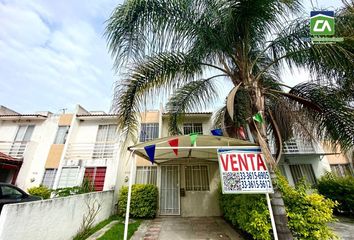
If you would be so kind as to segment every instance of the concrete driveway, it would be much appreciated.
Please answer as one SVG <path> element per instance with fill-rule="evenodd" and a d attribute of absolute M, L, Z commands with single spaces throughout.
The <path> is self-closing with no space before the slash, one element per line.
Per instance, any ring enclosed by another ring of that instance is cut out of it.
<path fill-rule="evenodd" d="M 334 231 L 340 238 L 342 240 L 350 240 L 354 239 L 354 219 L 350 218 L 342 217 L 336 217 L 338 218 L 338 222 L 331 223 L 330 226 Z"/>
<path fill-rule="evenodd" d="M 238 240 L 243 239 L 233 228 L 220 217 L 174 217 L 159 217 L 153 220 L 144 221 L 131 239 L 136 240 L 184 240 L 200 240 L 205 239 L 212 240 L 216 239 L 221 240 Z"/>

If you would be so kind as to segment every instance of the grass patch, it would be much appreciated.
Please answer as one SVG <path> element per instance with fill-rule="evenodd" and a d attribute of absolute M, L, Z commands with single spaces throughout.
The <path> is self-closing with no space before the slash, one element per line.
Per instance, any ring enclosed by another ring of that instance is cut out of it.
<path fill-rule="evenodd" d="M 124 235 L 124 223 L 120 223 L 116 224 L 102 236 L 99 240 L 112 240 L 123 239 Z M 128 239 L 130 239 L 130 238 L 138 228 L 142 220 L 136 220 L 136 222 L 129 224 L 128 233 Z"/>
<path fill-rule="evenodd" d="M 122 220 L 122 217 L 121 217 L 114 215 L 101 222 L 95 226 L 91 228 L 87 231 L 81 234 L 74 237 L 73 240 L 84 240 L 94 233 L 96 232 L 105 226 L 109 223 L 114 220 Z"/>

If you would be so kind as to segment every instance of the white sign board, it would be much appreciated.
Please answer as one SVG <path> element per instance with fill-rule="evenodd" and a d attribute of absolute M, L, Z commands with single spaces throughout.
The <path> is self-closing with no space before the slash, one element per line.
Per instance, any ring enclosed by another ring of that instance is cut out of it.
<path fill-rule="evenodd" d="M 272 184 L 265 160 L 261 151 L 260 147 L 254 146 L 244 147 L 225 149 L 218 149 L 218 158 L 223 194 L 248 193 L 273 193 L 273 189 Z"/>

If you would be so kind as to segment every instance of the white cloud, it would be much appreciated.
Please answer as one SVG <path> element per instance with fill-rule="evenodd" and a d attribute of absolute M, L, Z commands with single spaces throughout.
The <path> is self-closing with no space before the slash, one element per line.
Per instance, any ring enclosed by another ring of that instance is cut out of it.
<path fill-rule="evenodd" d="M 113 91 L 113 83 L 116 78 L 112 70 L 112 62 L 107 52 L 105 40 L 102 36 L 104 28 L 103 22 L 107 19 L 118 2 L 109 0 L 103 1 L 44 1 L 0 1 L 0 20 L 1 24 L 0 39 L 0 104 L 7 106 L 21 112 L 33 112 L 39 110 L 49 110 L 56 112 L 62 108 L 72 108 L 77 103 L 82 104 L 85 108 L 95 110 L 109 110 L 111 98 Z"/>

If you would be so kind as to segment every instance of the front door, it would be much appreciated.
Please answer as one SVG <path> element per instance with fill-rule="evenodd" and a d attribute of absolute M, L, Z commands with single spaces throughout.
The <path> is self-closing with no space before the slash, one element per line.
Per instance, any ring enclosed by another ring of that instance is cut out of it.
<path fill-rule="evenodd" d="M 180 177 L 179 170 L 179 166 L 168 165 L 164 166 L 161 166 L 161 170 L 160 205 L 160 215 L 180 215 L 180 200 L 179 181 Z"/>

